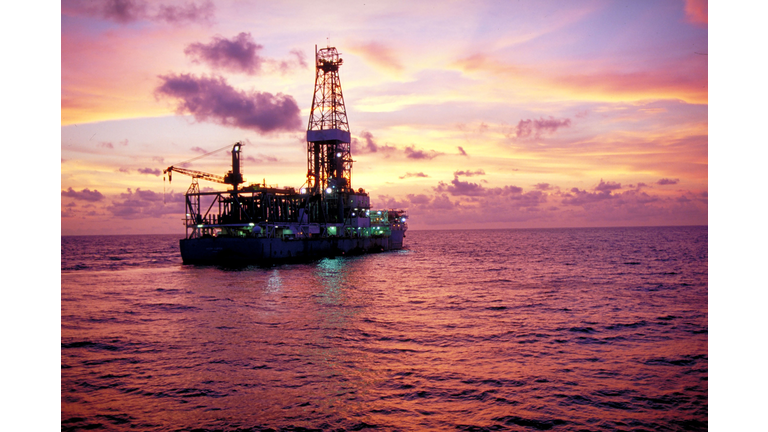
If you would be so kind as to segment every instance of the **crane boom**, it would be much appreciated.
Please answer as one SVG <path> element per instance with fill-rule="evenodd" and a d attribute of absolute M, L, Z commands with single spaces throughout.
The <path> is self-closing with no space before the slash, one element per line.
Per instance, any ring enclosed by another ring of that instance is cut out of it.
<path fill-rule="evenodd" d="M 163 170 L 163 174 L 168 173 L 170 182 L 172 179 L 172 172 L 175 172 L 191 176 L 193 178 L 202 179 L 224 184 L 227 184 L 224 177 L 220 176 L 199 171 L 171 166 Z"/>
<path fill-rule="evenodd" d="M 225 176 L 221 176 L 189 169 L 170 166 L 163 171 L 164 174 L 168 174 L 169 184 L 172 179 L 172 173 L 175 172 L 191 176 L 194 179 L 202 179 L 219 183 L 232 185 L 236 190 L 239 184 L 243 183 L 244 180 L 240 171 L 240 155 L 241 147 L 245 144 L 241 142 L 236 142 L 232 149 L 232 170 L 228 172 Z"/>

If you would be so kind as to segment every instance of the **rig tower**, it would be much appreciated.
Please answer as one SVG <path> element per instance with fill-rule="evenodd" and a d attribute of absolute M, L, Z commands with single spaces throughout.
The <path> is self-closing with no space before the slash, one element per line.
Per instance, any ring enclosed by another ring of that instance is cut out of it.
<path fill-rule="evenodd" d="M 351 191 L 351 174 L 352 164 L 350 144 L 350 134 L 339 75 L 339 67 L 344 63 L 335 47 L 329 47 L 318 50 L 316 45 L 316 70 L 315 87 L 307 134 L 308 167 L 307 180 L 307 191 L 314 196 L 321 195 L 324 201 L 335 201 L 343 193 Z"/>

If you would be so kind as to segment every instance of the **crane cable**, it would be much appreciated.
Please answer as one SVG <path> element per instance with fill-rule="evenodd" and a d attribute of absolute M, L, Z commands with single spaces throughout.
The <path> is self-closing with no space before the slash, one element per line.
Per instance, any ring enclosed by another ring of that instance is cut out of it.
<path fill-rule="evenodd" d="M 230 147 L 230 145 L 228 145 L 221 148 L 204 154 L 185 161 L 170 166 L 182 165 L 199 159 L 210 155 L 218 152 L 222 150 L 226 149 Z M 166 196 L 165 183 L 165 174 L 164 177 L 164 189 L 163 198 L 164 204 L 166 203 L 165 194 Z"/>
<path fill-rule="evenodd" d="M 231 144 L 228 145 L 221 148 L 210 152 L 179 163 L 171 166 L 179 165 L 182 165 L 196 160 L 210 155 L 212 154 L 231 147 Z"/>

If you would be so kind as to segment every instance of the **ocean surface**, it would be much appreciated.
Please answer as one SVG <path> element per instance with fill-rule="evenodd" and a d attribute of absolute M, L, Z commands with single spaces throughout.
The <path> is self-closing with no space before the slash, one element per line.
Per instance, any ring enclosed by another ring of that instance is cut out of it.
<path fill-rule="evenodd" d="M 607 430 L 660 431 L 707 430 L 708 420 L 708 227 L 445 231 L 408 231 L 406 250 L 308 263 L 238 269 L 181 265 L 177 235 L 61 237 L 61 430 L 158 431 L 411 431 L 424 430 L 489 431 L 596 431 Z"/>

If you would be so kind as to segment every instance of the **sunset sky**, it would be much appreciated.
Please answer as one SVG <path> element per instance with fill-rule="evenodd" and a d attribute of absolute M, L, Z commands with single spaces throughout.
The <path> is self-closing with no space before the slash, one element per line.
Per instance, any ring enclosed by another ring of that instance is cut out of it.
<path fill-rule="evenodd" d="M 61 8 L 61 234 L 183 233 L 183 197 L 191 178 L 177 174 L 171 183 L 164 181 L 163 168 L 242 141 L 246 182 L 299 187 L 306 181 L 306 128 L 314 89 L 314 47 L 336 46 L 344 61 L 340 74 L 353 142 L 352 186 L 370 192 L 374 207 L 408 209 L 410 229 L 576 227 L 708 224 L 708 9 L 706 1 L 496 1 L 358 2 L 147 0 L 63 1 Z M 221 175 L 231 168 L 226 150 L 191 162 L 189 168 Z M 201 182 L 201 186 L 219 189 L 224 185 Z"/>

